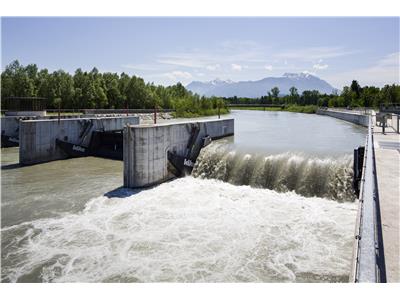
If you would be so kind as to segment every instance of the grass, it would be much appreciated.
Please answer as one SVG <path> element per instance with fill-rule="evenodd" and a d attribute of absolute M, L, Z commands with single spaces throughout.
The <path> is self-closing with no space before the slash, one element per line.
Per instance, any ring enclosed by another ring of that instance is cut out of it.
<path fill-rule="evenodd" d="M 61 111 L 60 115 L 63 116 L 74 116 L 83 114 L 84 113 L 78 112 L 63 112 Z M 58 116 L 58 112 L 46 112 L 46 115 L 49 116 Z"/>
<path fill-rule="evenodd" d="M 318 107 L 314 105 L 307 105 L 303 106 L 297 105 L 290 105 L 288 106 L 283 107 L 285 108 L 277 107 L 246 107 L 240 106 L 242 107 L 237 107 L 231 106 L 230 109 L 239 110 L 245 110 L 274 111 L 284 111 L 302 113 L 316 113 Z"/>
<path fill-rule="evenodd" d="M 172 112 L 173 117 L 178 118 L 192 118 L 205 116 L 209 116 L 218 115 L 218 109 L 207 109 L 209 110 L 189 111 L 178 111 Z M 231 111 L 229 109 L 225 108 L 221 108 L 220 110 L 220 114 L 223 115 L 223 114 L 227 114 Z"/>

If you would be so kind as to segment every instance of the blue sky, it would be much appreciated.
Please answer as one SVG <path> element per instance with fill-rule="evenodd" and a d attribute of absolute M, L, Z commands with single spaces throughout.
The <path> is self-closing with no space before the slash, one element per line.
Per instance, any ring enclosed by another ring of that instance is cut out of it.
<path fill-rule="evenodd" d="M 23 64 L 35 63 L 41 68 L 46 68 L 51 71 L 62 69 L 72 73 L 78 68 L 90 70 L 95 66 L 101 71 L 135 74 L 150 82 L 166 85 L 179 81 L 186 84 L 194 80 L 207 81 L 217 78 L 235 80 L 255 80 L 270 76 L 280 76 L 286 72 L 309 72 L 315 74 L 338 88 L 348 85 L 352 79 L 358 79 L 361 85 L 374 85 L 381 86 L 387 83 L 399 83 L 399 18 L 317 18 L 313 17 L 293 18 L 266 17 L 262 18 L 235 18 L 231 17 L 215 18 L 158 18 L 132 17 L 100 18 L 96 17 L 80 18 L 33 18 L 21 17 L 19 18 L 2 18 L 2 69 L 13 60 L 17 59 Z"/>

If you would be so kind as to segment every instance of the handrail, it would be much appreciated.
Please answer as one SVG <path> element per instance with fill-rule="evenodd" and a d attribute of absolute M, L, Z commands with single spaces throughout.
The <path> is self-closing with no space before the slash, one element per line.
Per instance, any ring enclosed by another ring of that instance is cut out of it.
<path fill-rule="evenodd" d="M 376 178 L 375 155 L 374 155 L 372 119 L 370 115 L 369 120 L 368 133 L 365 147 L 363 167 L 363 172 L 361 181 L 359 202 L 356 226 L 355 241 L 353 252 L 353 260 L 352 269 L 350 277 L 350 282 L 385 282 L 386 280 L 381 227 L 379 203 L 379 197 Z"/>

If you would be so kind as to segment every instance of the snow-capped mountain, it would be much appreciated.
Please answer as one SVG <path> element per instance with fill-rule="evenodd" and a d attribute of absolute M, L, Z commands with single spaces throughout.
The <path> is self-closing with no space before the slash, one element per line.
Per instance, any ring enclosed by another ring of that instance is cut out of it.
<path fill-rule="evenodd" d="M 274 87 L 278 87 L 281 95 L 289 94 L 289 89 L 293 86 L 297 88 L 300 94 L 305 90 L 317 90 L 321 93 L 325 93 L 330 94 L 337 90 L 325 81 L 309 73 L 301 72 L 303 73 L 286 73 L 279 77 L 267 77 L 263 79 L 255 81 L 242 81 L 234 82 L 230 80 L 225 81 L 218 79 L 206 82 L 194 81 L 187 85 L 187 89 L 200 95 L 210 96 L 231 97 L 235 96 L 240 97 L 245 97 L 254 98 L 266 95 Z"/>

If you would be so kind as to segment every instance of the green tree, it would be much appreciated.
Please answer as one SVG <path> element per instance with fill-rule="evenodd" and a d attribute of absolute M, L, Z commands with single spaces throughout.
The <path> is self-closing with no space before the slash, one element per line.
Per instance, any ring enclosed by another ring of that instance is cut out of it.
<path fill-rule="evenodd" d="M 350 89 L 355 95 L 357 99 L 359 98 L 362 90 L 360 86 L 356 80 L 353 80 L 351 84 Z"/>
<path fill-rule="evenodd" d="M 289 101 L 292 104 L 297 103 L 299 98 L 298 89 L 294 86 L 289 89 L 290 94 Z"/>
<path fill-rule="evenodd" d="M 279 95 L 280 91 L 278 87 L 273 87 L 271 90 L 272 97 L 273 101 L 277 103 L 279 99 Z"/>

